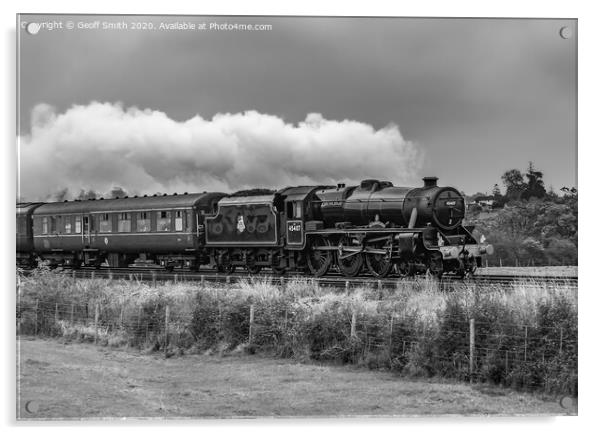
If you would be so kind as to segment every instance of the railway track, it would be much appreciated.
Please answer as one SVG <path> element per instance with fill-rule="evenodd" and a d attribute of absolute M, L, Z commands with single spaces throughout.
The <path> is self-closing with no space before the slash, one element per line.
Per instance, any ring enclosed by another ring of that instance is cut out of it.
<path fill-rule="evenodd" d="M 369 276 L 359 276 L 354 279 L 333 274 L 317 278 L 300 273 L 290 273 L 284 276 L 268 273 L 250 274 L 245 271 L 235 271 L 229 274 L 218 273 L 211 269 L 202 269 L 196 272 L 178 270 L 174 271 L 167 271 L 161 268 L 115 268 L 111 269 L 103 267 L 99 269 L 92 268 L 66 269 L 62 272 L 76 279 L 119 279 L 144 282 L 182 282 L 217 283 L 226 284 L 251 280 L 268 280 L 277 285 L 284 285 L 290 282 L 302 280 L 307 280 L 321 287 L 329 287 L 349 289 L 359 287 L 371 287 L 377 289 L 387 289 L 396 288 L 400 282 L 421 282 L 427 280 L 435 282 L 443 289 L 465 285 L 498 285 L 502 287 L 519 284 L 525 286 L 540 286 L 544 284 L 558 284 L 577 288 L 578 278 L 574 276 L 484 275 L 477 275 L 464 279 L 453 276 L 445 276 L 438 280 L 425 276 L 406 277 L 402 278 L 398 277 L 379 279 Z M 23 274 L 29 275 L 32 270 L 23 270 Z"/>

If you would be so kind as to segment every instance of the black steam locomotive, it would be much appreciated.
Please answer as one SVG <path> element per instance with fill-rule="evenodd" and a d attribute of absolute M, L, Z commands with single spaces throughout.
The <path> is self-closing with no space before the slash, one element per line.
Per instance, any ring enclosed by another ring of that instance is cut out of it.
<path fill-rule="evenodd" d="M 472 237 L 470 228 L 462 226 L 465 209 L 464 198 L 455 188 L 437 186 L 437 177 L 426 177 L 422 188 L 396 187 L 387 181 L 365 180 L 358 186 L 309 186 L 289 187 L 272 194 L 259 196 L 229 196 L 223 193 L 208 193 L 134 197 L 53 203 L 17 204 L 17 258 L 20 263 L 30 265 L 41 259 L 51 264 L 77 268 L 81 266 L 137 267 L 162 266 L 168 269 L 181 268 L 196 270 L 203 264 L 224 272 L 231 272 L 239 266 L 255 274 L 267 267 L 280 274 L 289 271 L 306 271 L 318 277 L 336 269 L 343 275 L 353 277 L 365 271 L 381 279 L 393 272 L 402 276 L 424 273 L 440 276 L 444 273 L 469 274 L 481 265 L 482 257 L 493 252 L 491 245 L 480 244 Z"/>

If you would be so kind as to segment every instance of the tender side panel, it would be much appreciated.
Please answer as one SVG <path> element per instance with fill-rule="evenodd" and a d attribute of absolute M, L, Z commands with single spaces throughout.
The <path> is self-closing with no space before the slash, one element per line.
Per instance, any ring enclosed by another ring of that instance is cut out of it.
<path fill-rule="evenodd" d="M 236 205 L 220 205 L 217 216 L 206 218 L 206 234 L 208 246 L 272 246 L 278 244 L 277 227 L 277 216 L 271 204 L 238 204 Z"/>

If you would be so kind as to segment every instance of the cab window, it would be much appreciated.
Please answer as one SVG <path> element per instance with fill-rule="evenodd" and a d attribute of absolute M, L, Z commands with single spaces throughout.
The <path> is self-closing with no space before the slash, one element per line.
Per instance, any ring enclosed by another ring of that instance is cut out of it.
<path fill-rule="evenodd" d="M 301 219 L 303 215 L 303 205 L 302 201 L 291 201 L 286 203 L 286 210 L 287 218 L 290 219 Z"/>
<path fill-rule="evenodd" d="M 298 219 L 301 219 L 303 214 L 303 203 L 300 201 L 296 201 L 295 204 L 295 213 L 294 217 Z"/>

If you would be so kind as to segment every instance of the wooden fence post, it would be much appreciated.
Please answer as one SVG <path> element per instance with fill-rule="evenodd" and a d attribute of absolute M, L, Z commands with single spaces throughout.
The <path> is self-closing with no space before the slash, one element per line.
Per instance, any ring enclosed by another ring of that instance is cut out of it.
<path fill-rule="evenodd" d="M 346 293 L 349 293 L 350 284 L 348 280 L 346 281 L 345 282 L 345 287 Z"/>
<path fill-rule="evenodd" d="M 318 280 L 316 279 L 314 279 L 314 290 L 316 294 L 319 293 L 320 288 L 320 284 Z"/>
<path fill-rule="evenodd" d="M 95 279 L 95 271 L 91 271 L 91 279 Z"/>
<path fill-rule="evenodd" d="M 133 281 L 133 274 L 131 273 L 129 273 L 129 281 Z"/>
<path fill-rule="evenodd" d="M 99 311 L 99 304 L 97 303 L 96 302 L 95 309 L 94 327 L 95 333 L 95 345 L 98 341 L 98 331 Z"/>
<path fill-rule="evenodd" d="M 108 276 L 108 280 L 111 281 L 113 280 L 113 272 L 111 271 L 109 271 Z"/>
<path fill-rule="evenodd" d="M 499 261 L 500 267 L 503 267 L 502 263 L 502 259 L 500 256 Z"/>
<path fill-rule="evenodd" d="M 140 306 L 139 306 L 138 311 L 137 328 L 137 334 L 141 333 L 140 332 L 141 324 L 142 311 L 142 307 Z"/>
<path fill-rule="evenodd" d="M 170 309 L 169 305 L 166 305 L 165 312 L 165 333 L 164 348 L 164 352 L 166 358 L 168 354 L 169 334 L 169 325 L 170 313 Z"/>
<path fill-rule="evenodd" d="M 174 284 L 176 284 L 178 280 L 178 276 L 175 272 L 174 275 L 174 279 L 173 277 L 174 281 Z"/>
<path fill-rule="evenodd" d="M 506 376 L 509 372 L 509 365 L 508 350 L 506 350 L 505 353 L 505 364 Z"/>
<path fill-rule="evenodd" d="M 475 320 L 471 317 L 469 324 L 470 333 L 469 342 L 469 370 L 470 382 L 473 382 L 474 370 L 474 364 L 475 342 Z"/>
<path fill-rule="evenodd" d="M 560 331 L 560 335 L 559 350 L 559 354 L 562 355 L 563 347 L 563 329 L 561 326 Z"/>
<path fill-rule="evenodd" d="M 356 327 L 357 315 L 355 309 L 352 313 L 351 327 L 350 334 L 352 338 L 357 336 L 356 331 Z"/>
<path fill-rule="evenodd" d="M 283 289 L 285 285 L 284 277 L 280 277 L 280 285 Z"/>
<path fill-rule="evenodd" d="M 122 302 L 120 310 L 120 316 L 119 320 L 120 324 L 120 328 L 121 330 L 125 329 L 123 327 L 124 309 L 124 303 Z"/>
<path fill-rule="evenodd" d="M 74 305 L 72 302 L 71 306 L 70 319 L 70 323 L 73 324 L 74 322 Z"/>
<path fill-rule="evenodd" d="M 230 277 L 228 274 L 226 277 L 226 284 L 230 284 Z"/>
<path fill-rule="evenodd" d="M 394 322 L 394 315 L 395 314 L 391 313 L 389 329 L 389 355 L 391 355 L 392 347 L 393 332 Z"/>
<path fill-rule="evenodd" d="M 253 335 L 254 317 L 255 311 L 254 304 L 250 304 L 249 324 L 249 344 L 251 344 L 253 339 Z"/>
<path fill-rule="evenodd" d="M 381 292 L 383 288 L 382 282 L 383 281 L 379 279 L 378 281 L 377 279 L 377 288 L 379 292 Z"/>
<path fill-rule="evenodd" d="M 38 331 L 38 317 L 39 305 L 39 301 L 40 300 L 36 299 L 35 310 L 35 316 L 34 331 L 34 335 L 37 335 Z"/>
<path fill-rule="evenodd" d="M 218 334 L 221 335 L 222 331 L 222 303 L 221 299 L 218 299 Z M 217 291 L 216 290 L 215 296 L 216 300 L 218 298 L 217 293 Z"/>
<path fill-rule="evenodd" d="M 527 339 L 528 331 L 527 333 L 528 327 L 529 326 L 525 325 L 525 361 L 527 361 L 527 343 L 528 337 Z"/>
<path fill-rule="evenodd" d="M 203 275 L 202 274 L 200 282 L 201 288 L 204 288 L 205 284 L 205 276 Z"/>

